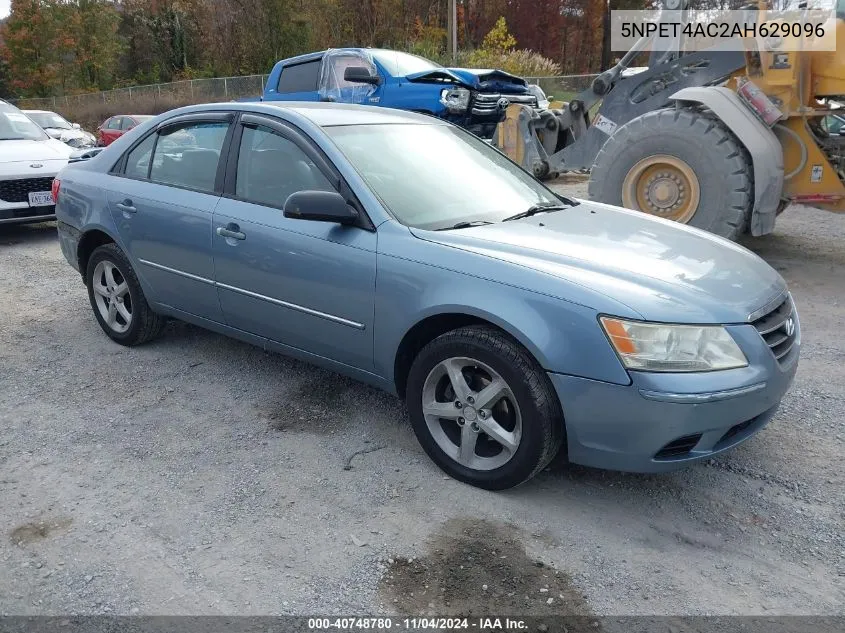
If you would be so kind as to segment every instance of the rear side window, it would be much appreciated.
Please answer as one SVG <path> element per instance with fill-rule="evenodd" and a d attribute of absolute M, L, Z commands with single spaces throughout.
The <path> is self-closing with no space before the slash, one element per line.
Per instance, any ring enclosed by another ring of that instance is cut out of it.
<path fill-rule="evenodd" d="M 150 179 L 159 183 L 173 185 L 206 192 L 213 192 L 219 161 L 229 124 L 222 122 L 196 122 L 160 131 L 154 148 Z"/>
<path fill-rule="evenodd" d="M 128 153 L 124 173 L 127 177 L 134 178 L 146 179 L 149 173 L 150 159 L 156 138 L 156 134 L 151 134 L 143 141 Z"/>
<path fill-rule="evenodd" d="M 277 92 L 281 94 L 313 91 L 317 91 L 319 73 L 321 61 L 316 59 L 315 61 L 284 67 L 278 83 Z"/>
<path fill-rule="evenodd" d="M 128 117 L 124 117 L 121 124 L 120 129 L 125 130 L 131 129 L 131 128 L 135 126 L 135 121 L 132 119 Z"/>

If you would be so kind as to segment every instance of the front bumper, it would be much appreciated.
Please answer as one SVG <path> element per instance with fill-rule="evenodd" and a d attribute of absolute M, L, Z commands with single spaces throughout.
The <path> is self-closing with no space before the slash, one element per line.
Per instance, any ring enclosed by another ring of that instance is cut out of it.
<path fill-rule="evenodd" d="M 741 369 L 703 373 L 671 374 L 631 372 L 631 385 L 619 385 L 565 375 L 548 373 L 563 407 L 569 460 L 574 463 L 601 468 L 632 472 L 659 472 L 673 470 L 732 448 L 765 427 L 774 416 L 781 400 L 791 384 L 797 369 L 800 345 L 800 337 L 787 357 L 778 362 L 753 325 L 727 327 L 747 356 L 750 365 Z"/>
<path fill-rule="evenodd" d="M 0 208 L 0 225 L 5 224 L 14 224 L 49 221 L 55 219 L 55 205 L 31 207 L 27 204 L 22 204 L 16 207 L 10 204 L 5 208 Z"/>

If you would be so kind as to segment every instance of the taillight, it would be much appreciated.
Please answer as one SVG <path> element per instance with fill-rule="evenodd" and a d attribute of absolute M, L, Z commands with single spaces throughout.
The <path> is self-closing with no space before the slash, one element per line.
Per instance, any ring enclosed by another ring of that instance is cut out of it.
<path fill-rule="evenodd" d="M 52 182 L 51 190 L 52 196 L 54 203 L 58 203 L 58 197 L 60 189 L 60 182 L 61 182 L 58 178 L 54 178 Z"/>

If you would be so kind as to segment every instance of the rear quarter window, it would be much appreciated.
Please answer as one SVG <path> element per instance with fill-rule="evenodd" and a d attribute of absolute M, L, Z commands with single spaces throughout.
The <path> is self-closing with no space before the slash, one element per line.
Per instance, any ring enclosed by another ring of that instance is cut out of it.
<path fill-rule="evenodd" d="M 316 91 L 318 86 L 318 79 L 321 62 L 321 60 L 312 61 L 284 67 L 280 76 L 277 88 L 277 92 L 282 94 L 302 92 Z"/>

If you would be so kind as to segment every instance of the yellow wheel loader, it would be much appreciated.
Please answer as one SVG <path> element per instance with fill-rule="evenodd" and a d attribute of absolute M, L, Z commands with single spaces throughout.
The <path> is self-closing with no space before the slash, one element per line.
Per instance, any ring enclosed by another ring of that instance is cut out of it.
<path fill-rule="evenodd" d="M 687 54 L 681 52 L 680 38 L 671 46 L 651 51 L 647 70 L 630 75 L 624 71 L 648 46 L 650 37 L 643 37 L 614 67 L 598 76 L 589 88 L 561 107 L 542 111 L 515 104 L 508 107 L 504 121 L 498 127 L 493 142 L 511 158 L 542 179 L 563 171 L 590 169 L 589 195 L 594 200 L 634 209 L 701 228 L 733 240 L 747 232 L 757 236 L 773 232 L 776 217 L 790 202 L 807 204 L 833 211 L 845 212 L 845 138 L 827 124 L 827 118 L 845 112 L 836 108 L 845 98 L 845 0 L 836 0 L 835 51 L 821 51 L 808 46 L 758 46 L 755 40 L 743 40 L 744 50 L 731 50 L 725 45 Z M 761 1 L 756 7 L 758 20 L 777 20 Z M 664 7 L 679 10 L 682 0 L 665 0 Z"/>

